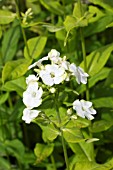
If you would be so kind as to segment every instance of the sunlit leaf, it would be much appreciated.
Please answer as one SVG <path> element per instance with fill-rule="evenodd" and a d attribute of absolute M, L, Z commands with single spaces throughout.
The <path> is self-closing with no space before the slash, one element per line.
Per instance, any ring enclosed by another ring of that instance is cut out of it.
<path fill-rule="evenodd" d="M 95 121 L 92 125 L 90 129 L 91 132 L 94 133 L 105 131 L 110 128 L 113 124 L 113 122 L 112 121 L 102 120 L 98 120 L 100 121 Z"/>
<path fill-rule="evenodd" d="M 30 65 L 32 61 L 33 60 L 21 59 L 17 59 L 19 60 L 12 61 L 8 61 L 5 65 L 2 72 L 2 80 L 3 84 L 6 80 L 16 79 L 22 76 L 27 72 L 29 64 Z"/>
<path fill-rule="evenodd" d="M 87 59 L 88 74 L 91 76 L 93 76 L 101 70 L 104 66 L 109 58 L 111 53 L 113 50 L 113 44 L 109 44 L 111 45 L 107 45 L 100 48 L 94 51 L 88 55 L 86 59 Z M 80 65 L 80 66 L 84 68 L 84 63 L 83 61 Z"/>
<path fill-rule="evenodd" d="M 14 20 L 16 16 L 16 14 L 6 10 L 0 10 L 0 24 L 8 24 Z"/>
<path fill-rule="evenodd" d="M 16 91 L 21 97 L 23 94 L 23 92 L 26 88 L 25 77 L 21 77 L 19 78 L 14 80 L 8 81 L 2 86 L 2 90 L 9 91 L 9 92 L 12 91 Z"/>
<path fill-rule="evenodd" d="M 26 59 L 30 59 L 31 58 L 34 59 L 38 59 L 38 58 L 42 52 L 45 46 L 47 39 L 48 38 L 44 36 L 40 36 L 38 37 L 32 38 L 27 41 L 28 45 L 29 53 L 30 51 L 30 58 L 29 57 L 28 52 L 26 46 L 24 49 L 24 55 Z"/>
<path fill-rule="evenodd" d="M 50 156 L 53 151 L 54 147 L 54 145 L 52 144 L 43 144 L 37 143 L 35 147 L 34 152 L 37 158 L 36 162 L 39 163 L 44 160 L 49 156 Z"/>
<path fill-rule="evenodd" d="M 12 60 L 16 52 L 18 43 L 20 36 L 20 28 L 17 24 L 16 26 L 11 27 L 4 35 L 2 43 L 2 55 L 3 55 L 2 57 L 4 62 L 11 60 Z"/>

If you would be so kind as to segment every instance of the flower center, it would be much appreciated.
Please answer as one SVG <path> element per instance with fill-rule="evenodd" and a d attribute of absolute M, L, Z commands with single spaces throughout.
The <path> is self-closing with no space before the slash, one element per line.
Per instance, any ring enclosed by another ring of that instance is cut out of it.
<path fill-rule="evenodd" d="M 51 72 L 50 74 L 53 79 L 55 76 L 54 72 Z"/>
<path fill-rule="evenodd" d="M 36 97 L 36 92 L 33 92 L 32 95 L 32 97 Z"/>

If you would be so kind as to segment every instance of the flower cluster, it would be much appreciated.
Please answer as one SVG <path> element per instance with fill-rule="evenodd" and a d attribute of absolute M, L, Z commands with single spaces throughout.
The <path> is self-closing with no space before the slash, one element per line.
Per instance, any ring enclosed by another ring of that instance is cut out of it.
<path fill-rule="evenodd" d="M 39 88 L 37 80 L 39 79 L 34 75 L 28 75 L 30 76 L 26 78 L 27 89 L 26 90 L 23 94 L 23 102 L 27 108 L 24 109 L 22 118 L 26 123 L 30 123 L 33 119 L 37 117 L 40 111 L 36 110 L 31 110 L 34 108 L 39 106 L 40 104 L 41 106 L 42 101 L 42 97 L 41 99 L 43 92 L 43 91 L 41 87 Z"/>
<path fill-rule="evenodd" d="M 78 67 L 73 63 L 72 64 L 66 60 L 66 56 L 65 55 L 62 59 L 60 56 L 60 53 L 54 49 L 52 49 L 48 54 L 48 56 L 44 57 L 33 64 L 29 66 L 29 70 L 30 69 L 37 66 L 38 70 L 37 68 L 38 77 L 40 77 L 45 85 L 52 86 L 56 84 L 59 84 L 63 82 L 64 81 L 69 81 L 71 76 L 73 76 L 75 77 L 78 84 L 82 83 L 85 84 L 87 83 L 87 80 L 88 74 L 84 72 L 82 68 Z M 52 63 L 44 65 L 43 66 L 43 61 L 47 61 L 48 60 Z"/>
<path fill-rule="evenodd" d="M 34 64 L 30 65 L 28 69 L 34 68 L 35 66 L 35 71 L 37 74 L 37 76 L 33 75 L 29 75 L 26 79 L 27 88 L 25 92 L 23 94 L 23 103 L 25 104 L 26 108 L 24 109 L 22 118 L 26 123 L 30 123 L 31 121 L 37 117 L 40 112 L 39 110 L 33 110 L 33 108 L 36 108 L 41 105 L 42 101 L 42 97 L 43 91 L 42 87 L 39 87 L 39 85 L 38 81 L 40 81 L 49 88 L 51 93 L 55 93 L 55 89 L 53 86 L 64 82 L 65 81 L 70 81 L 71 76 L 75 77 L 78 84 L 82 83 L 86 85 L 87 81 L 88 74 L 84 72 L 82 68 L 81 67 L 77 67 L 74 63 L 70 63 L 70 62 L 66 60 L 66 56 L 65 55 L 62 59 L 60 56 L 60 54 L 57 50 L 53 49 L 48 53 L 49 54 L 45 57 L 44 57 L 36 62 Z M 83 118 L 87 117 L 89 120 L 93 119 L 93 114 L 96 114 L 96 112 L 92 107 L 92 103 L 87 101 L 81 100 L 82 101 L 77 100 L 73 102 L 73 109 L 76 110 L 78 116 L 79 116 Z M 50 64 L 43 64 L 44 62 L 48 62 Z"/>

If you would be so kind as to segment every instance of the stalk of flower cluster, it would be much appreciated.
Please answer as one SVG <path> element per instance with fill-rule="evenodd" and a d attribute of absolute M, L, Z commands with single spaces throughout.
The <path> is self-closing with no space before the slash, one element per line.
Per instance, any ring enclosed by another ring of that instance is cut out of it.
<path fill-rule="evenodd" d="M 30 57 L 31 59 L 29 50 L 28 46 L 25 32 L 22 26 L 21 20 L 20 13 L 18 5 L 18 1 L 16 0 L 15 1 L 17 13 L 18 16 L 21 29 L 24 41 L 27 51 L 29 58 L 30 60 Z"/>
<path fill-rule="evenodd" d="M 69 164 L 67 152 L 65 141 L 63 136 L 63 132 L 61 128 L 60 126 L 60 128 L 61 136 L 63 149 L 65 161 L 66 163 L 67 170 L 69 170 Z M 55 94 L 55 103 L 58 120 L 59 124 L 59 127 L 61 123 L 61 119 L 59 110 L 59 106 L 58 102 L 59 104 L 58 99 L 58 95 L 59 97 L 58 90 Z"/>
<path fill-rule="evenodd" d="M 83 33 L 83 28 L 80 27 L 80 33 L 81 41 L 82 49 L 84 64 L 84 68 L 85 72 L 87 72 L 88 74 L 87 62 L 86 58 L 86 54 L 85 41 Z M 89 101 L 89 84 L 87 79 L 86 90 L 86 100 Z M 81 0 L 78 0 L 78 4 L 81 14 L 81 18 L 82 16 L 83 11 L 82 13 L 82 11 Z"/>

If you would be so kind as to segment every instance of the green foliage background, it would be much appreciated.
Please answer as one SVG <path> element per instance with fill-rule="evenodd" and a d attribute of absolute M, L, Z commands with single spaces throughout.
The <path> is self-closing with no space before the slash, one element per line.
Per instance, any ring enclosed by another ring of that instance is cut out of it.
<path fill-rule="evenodd" d="M 89 78 L 89 85 L 90 99 L 93 103 L 95 108 L 97 111 L 97 115 L 92 123 L 83 119 L 78 119 L 77 126 L 83 128 L 83 133 L 86 138 L 91 134 L 93 138 L 99 138 L 99 141 L 89 144 L 83 141 L 77 143 L 75 135 L 77 132 L 74 125 L 70 125 L 71 129 L 70 134 L 64 131 L 64 135 L 65 139 L 68 143 L 68 152 L 70 164 L 70 170 L 109 170 L 113 169 L 113 87 L 113 0 L 86 0 L 82 1 L 82 17 L 76 0 L 16 0 L 1 0 L 0 3 L 0 170 L 33 170 L 38 169 L 55 170 L 54 163 L 55 161 L 57 169 L 65 169 L 63 154 L 60 138 L 56 136 L 60 135 L 51 124 L 48 128 L 44 125 L 38 126 L 35 124 L 26 125 L 22 120 L 22 114 L 24 107 L 22 100 L 23 91 L 26 89 L 25 78 L 28 74 L 28 67 L 31 63 L 36 61 L 47 54 L 51 49 L 55 49 L 59 51 L 62 56 L 66 55 L 68 60 L 84 68 L 84 64 L 80 32 L 81 28 L 85 39 L 85 43 L 87 58 L 86 56 Z M 85 91 L 86 89 L 84 85 L 77 85 L 74 81 L 66 86 L 68 88 L 61 89 L 63 92 L 62 97 L 64 102 L 62 106 L 67 105 L 77 96 L 74 92 L 75 89 L 79 94 L 79 98 L 84 97 L 85 99 Z M 45 102 L 44 108 L 48 114 L 55 111 L 51 108 L 53 103 L 50 96 L 50 102 Z M 24 13 L 31 7 L 33 13 L 32 17 L 25 18 Z M 55 141 L 47 144 L 44 143 L 44 139 L 48 139 L 51 141 Z M 63 114 L 67 111 L 63 108 L 61 108 Z M 16 6 L 16 2 L 18 3 L 19 9 Z M 67 98 L 67 91 L 69 92 Z"/>

